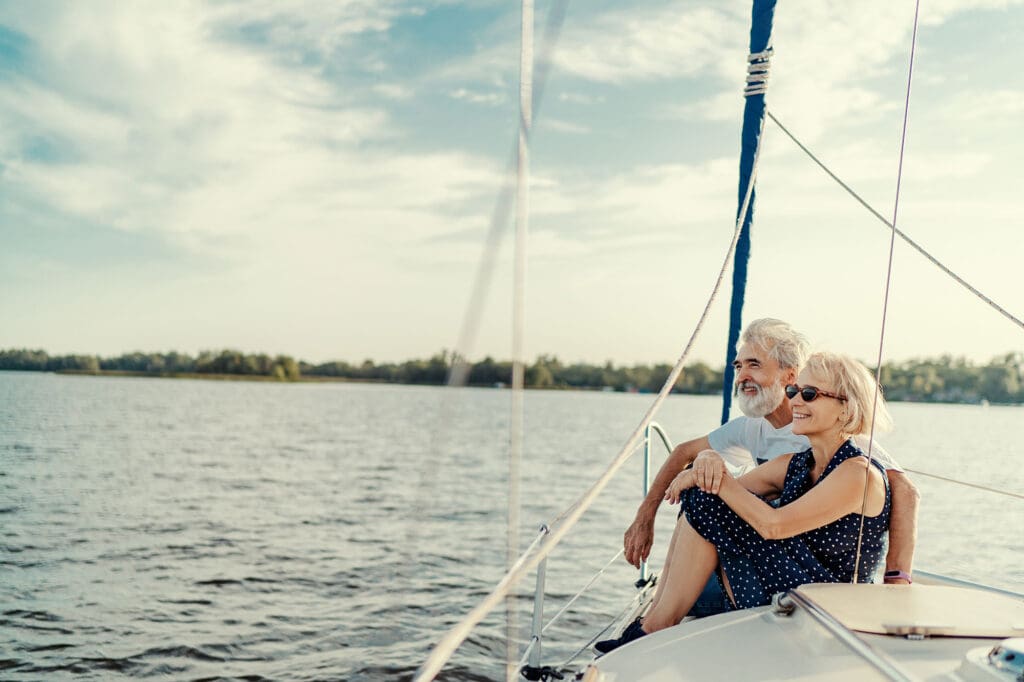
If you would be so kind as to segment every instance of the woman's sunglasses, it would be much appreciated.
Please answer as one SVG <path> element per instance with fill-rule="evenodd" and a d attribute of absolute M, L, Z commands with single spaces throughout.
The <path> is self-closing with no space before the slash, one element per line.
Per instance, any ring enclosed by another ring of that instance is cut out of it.
<path fill-rule="evenodd" d="M 846 401 L 847 397 L 841 395 L 830 393 L 813 386 L 807 386 L 801 387 L 795 384 L 790 384 L 785 387 L 785 393 L 788 399 L 792 399 L 799 393 L 804 402 L 812 402 L 819 396 L 829 397 L 841 401 Z"/>

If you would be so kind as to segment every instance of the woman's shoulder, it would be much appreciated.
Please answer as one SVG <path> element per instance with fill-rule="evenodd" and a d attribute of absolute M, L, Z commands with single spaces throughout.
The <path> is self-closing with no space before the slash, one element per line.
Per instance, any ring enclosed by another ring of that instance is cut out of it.
<path fill-rule="evenodd" d="M 865 471 L 867 470 L 872 479 L 876 479 L 881 480 L 883 467 L 876 461 L 869 461 L 867 455 L 862 452 L 850 456 L 839 463 L 836 467 L 836 472 L 859 472 L 862 477 Z"/>

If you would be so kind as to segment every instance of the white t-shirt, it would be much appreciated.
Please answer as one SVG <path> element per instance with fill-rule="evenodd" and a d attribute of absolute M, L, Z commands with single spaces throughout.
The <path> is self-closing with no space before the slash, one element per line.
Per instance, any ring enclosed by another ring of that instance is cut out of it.
<path fill-rule="evenodd" d="M 725 462 L 735 469 L 748 470 L 754 465 L 759 464 L 782 455 L 805 451 L 811 446 L 807 436 L 792 434 L 792 422 L 776 430 L 766 418 L 753 418 L 742 416 L 731 420 L 710 433 L 708 439 L 712 449 L 719 453 Z M 886 469 L 903 470 L 889 454 L 876 441 L 870 455 Z M 854 436 L 855 444 L 867 454 L 869 441 L 868 436 Z"/>

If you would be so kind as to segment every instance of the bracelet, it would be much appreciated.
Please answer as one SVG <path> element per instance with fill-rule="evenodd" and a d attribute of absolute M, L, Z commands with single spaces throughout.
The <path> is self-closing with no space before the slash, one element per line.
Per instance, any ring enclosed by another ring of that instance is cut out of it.
<path fill-rule="evenodd" d="M 911 575 L 902 570 L 889 570 L 884 573 L 884 581 L 887 582 L 891 579 L 899 579 L 906 580 L 908 584 L 912 583 Z"/>

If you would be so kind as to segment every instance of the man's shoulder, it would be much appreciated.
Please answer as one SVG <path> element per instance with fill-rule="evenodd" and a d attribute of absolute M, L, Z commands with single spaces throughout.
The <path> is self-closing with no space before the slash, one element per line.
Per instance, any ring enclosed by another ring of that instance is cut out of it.
<path fill-rule="evenodd" d="M 742 415 L 733 418 L 715 429 L 711 432 L 710 437 L 719 436 L 736 439 L 737 438 L 747 440 L 750 436 L 759 434 L 762 428 L 762 423 L 768 423 L 762 418 L 753 418 Z"/>

